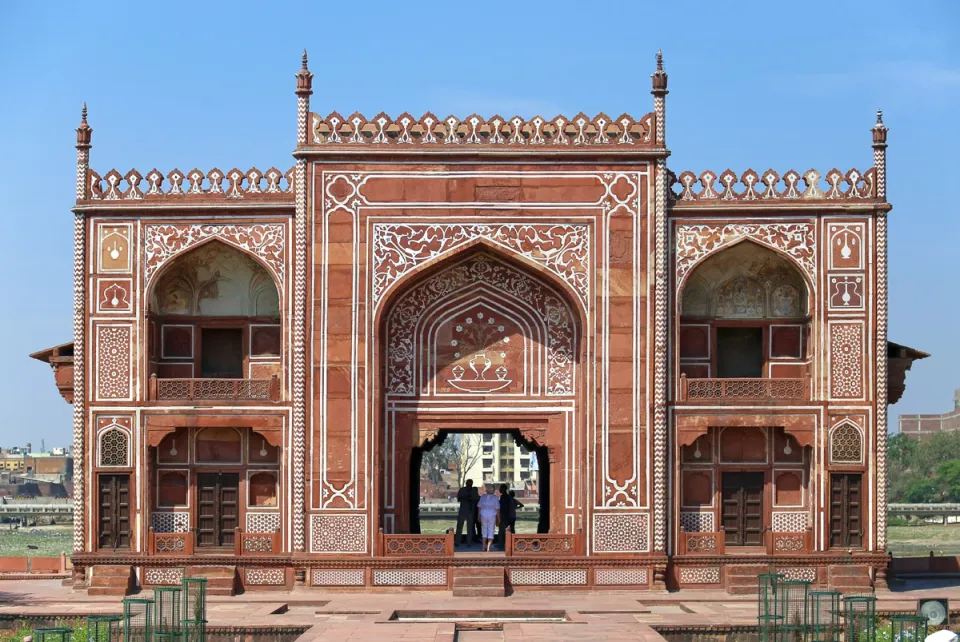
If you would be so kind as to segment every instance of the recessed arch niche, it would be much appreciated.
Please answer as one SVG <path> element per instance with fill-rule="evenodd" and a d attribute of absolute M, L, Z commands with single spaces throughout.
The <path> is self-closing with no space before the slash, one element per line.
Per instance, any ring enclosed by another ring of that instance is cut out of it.
<path fill-rule="evenodd" d="M 377 430 L 377 459 L 382 462 L 379 488 L 381 524 L 386 532 L 409 532 L 411 525 L 411 469 L 415 451 L 420 450 L 442 431 L 457 432 L 483 431 L 490 432 L 519 431 L 532 447 L 544 448 L 545 458 L 539 457 L 541 481 L 549 484 L 550 532 L 562 532 L 575 518 L 583 482 L 571 479 L 573 466 L 582 453 L 566 453 L 573 443 L 583 449 L 582 425 L 577 402 L 584 376 L 578 371 L 580 355 L 580 310 L 575 298 L 543 271 L 481 244 L 456 253 L 403 280 L 384 303 L 379 321 L 381 341 L 379 390 L 384 408 L 385 432 Z M 560 469 L 546 475 L 545 467 L 570 465 L 570 473 Z M 415 399 L 421 406 L 415 410 L 407 405 Z M 518 406 L 526 400 L 540 402 Z"/>
<path fill-rule="evenodd" d="M 692 270 L 682 285 L 680 296 L 680 322 L 677 335 L 679 371 L 691 378 L 802 378 L 806 373 L 810 311 L 812 304 L 810 289 L 803 273 L 792 260 L 778 252 L 750 240 L 742 240 L 707 257 Z"/>

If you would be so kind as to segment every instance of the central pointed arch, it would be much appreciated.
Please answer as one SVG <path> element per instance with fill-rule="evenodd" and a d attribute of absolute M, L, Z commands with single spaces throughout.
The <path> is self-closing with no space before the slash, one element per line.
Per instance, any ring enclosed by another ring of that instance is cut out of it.
<path fill-rule="evenodd" d="M 406 532 L 410 527 L 411 478 L 406 471 L 416 453 L 441 432 L 518 432 L 531 446 L 542 447 L 549 464 L 562 468 L 550 475 L 550 530 L 558 532 L 581 522 L 575 518 L 583 483 L 573 478 L 584 464 L 583 445 L 584 352 L 584 311 L 575 292 L 544 267 L 479 239 L 405 275 L 393 285 L 377 314 L 376 396 L 379 403 L 375 453 L 376 466 L 375 503 L 380 514 L 377 525 L 387 531 Z"/>

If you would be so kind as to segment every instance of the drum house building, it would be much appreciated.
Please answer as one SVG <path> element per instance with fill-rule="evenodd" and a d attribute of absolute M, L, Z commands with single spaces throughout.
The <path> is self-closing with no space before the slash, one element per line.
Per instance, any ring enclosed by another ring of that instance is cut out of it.
<path fill-rule="evenodd" d="M 886 129 L 879 115 L 865 127 L 862 169 L 685 171 L 668 167 L 667 77 L 658 54 L 649 114 L 539 117 L 371 115 L 311 112 L 312 75 L 305 56 L 295 84 L 297 136 L 292 167 L 106 171 L 91 162 L 91 133 L 85 109 L 77 134 L 73 342 L 32 355 L 50 363 L 74 411 L 74 583 L 100 594 L 175 583 L 186 574 L 208 576 L 214 591 L 323 587 L 449 589 L 461 594 L 565 588 L 755 590 L 755 575 L 771 570 L 845 590 L 868 590 L 885 582 L 887 404 L 897 400 L 911 362 L 926 355 L 887 339 Z M 417 471 L 423 453 L 452 434 L 508 432 L 539 460 L 540 533 L 509 535 L 503 553 L 460 552 L 452 535 L 419 533 Z"/>

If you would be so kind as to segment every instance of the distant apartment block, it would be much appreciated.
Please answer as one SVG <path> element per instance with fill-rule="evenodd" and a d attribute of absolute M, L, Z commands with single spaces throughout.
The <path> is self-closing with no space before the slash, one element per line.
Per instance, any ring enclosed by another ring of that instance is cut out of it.
<path fill-rule="evenodd" d="M 479 452 L 479 456 L 471 459 L 466 475 L 466 479 L 473 479 L 475 484 L 484 483 L 507 483 L 513 488 L 524 488 L 535 482 L 536 472 L 536 456 L 521 444 L 517 443 L 509 433 L 468 433 L 461 436 L 465 440 L 463 452 L 471 455 Z"/>
<path fill-rule="evenodd" d="M 954 408 L 946 413 L 938 414 L 925 414 L 899 415 L 899 429 L 902 434 L 914 437 L 927 437 L 940 432 L 948 432 L 960 430 L 960 389 L 955 389 L 954 394 Z"/>

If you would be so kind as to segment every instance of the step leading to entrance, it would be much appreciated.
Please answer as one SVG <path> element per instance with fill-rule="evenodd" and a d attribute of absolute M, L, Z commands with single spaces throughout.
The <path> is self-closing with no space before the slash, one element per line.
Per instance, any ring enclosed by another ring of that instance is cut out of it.
<path fill-rule="evenodd" d="M 476 597 L 480 596 L 499 597 L 504 597 L 506 593 L 505 586 L 505 570 L 501 567 L 455 567 L 453 571 L 453 595 L 457 597 Z"/>

